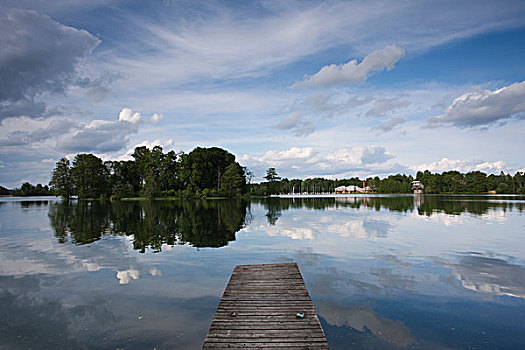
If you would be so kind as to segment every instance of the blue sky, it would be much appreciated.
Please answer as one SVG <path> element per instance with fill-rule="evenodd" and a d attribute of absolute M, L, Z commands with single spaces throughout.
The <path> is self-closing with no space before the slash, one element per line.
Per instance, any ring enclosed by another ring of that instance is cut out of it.
<path fill-rule="evenodd" d="M 525 91 L 525 4 L 521 1 L 366 1 L 122 1 L 112 0 L 78 1 L 0 0 L 0 186 L 15 187 L 25 181 L 47 183 L 55 162 L 64 155 L 72 159 L 76 153 L 93 153 L 105 159 L 127 159 L 135 146 L 160 144 L 167 150 L 190 152 L 196 146 L 219 146 L 229 150 L 260 179 L 268 167 L 276 167 L 280 175 L 290 178 L 320 176 L 334 178 L 412 173 L 426 169 L 440 172 L 452 169 L 463 171 L 479 170 L 491 173 L 524 171 Z"/>

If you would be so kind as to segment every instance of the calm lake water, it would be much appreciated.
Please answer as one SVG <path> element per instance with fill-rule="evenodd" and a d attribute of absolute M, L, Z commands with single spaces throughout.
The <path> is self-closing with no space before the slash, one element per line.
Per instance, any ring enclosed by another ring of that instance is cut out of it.
<path fill-rule="evenodd" d="M 331 349 L 525 349 L 525 196 L 375 196 L 349 197 L 275 198 L 248 202 L 239 200 L 94 202 L 66 203 L 50 198 L 0 199 L 0 349 L 199 349 L 206 334 L 234 265 L 296 261 L 301 269 Z"/>

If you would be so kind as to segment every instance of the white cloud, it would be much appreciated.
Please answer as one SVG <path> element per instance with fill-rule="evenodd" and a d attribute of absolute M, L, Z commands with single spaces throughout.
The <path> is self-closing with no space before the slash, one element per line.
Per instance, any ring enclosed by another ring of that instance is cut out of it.
<path fill-rule="evenodd" d="M 454 99 L 452 103 L 443 115 L 433 117 L 428 120 L 428 127 L 434 127 L 446 125 L 451 125 L 462 128 L 480 126 L 486 126 L 498 123 L 504 123 L 514 117 L 523 119 L 525 115 L 525 81 L 518 82 L 494 91 L 487 90 L 483 90 L 467 93 Z"/>
<path fill-rule="evenodd" d="M 326 160 L 332 163 L 350 166 L 358 166 L 366 164 L 376 164 L 385 162 L 394 157 L 393 153 L 387 152 L 382 146 L 359 146 L 357 147 L 340 149 L 326 156 Z"/>
<path fill-rule="evenodd" d="M 132 123 L 137 123 L 141 118 L 141 114 L 137 112 L 133 112 L 130 108 L 122 108 L 121 112 L 119 114 L 119 121 L 126 121 Z"/>
<path fill-rule="evenodd" d="M 162 120 L 163 118 L 164 120 L 164 116 L 162 114 L 154 113 L 151 117 L 151 121 L 154 123 L 156 123 Z"/>
<path fill-rule="evenodd" d="M 305 160 L 310 159 L 316 155 L 317 153 L 314 148 L 310 147 L 298 148 L 300 147 L 293 147 L 287 150 L 283 151 L 270 150 L 266 152 L 263 157 L 260 158 L 260 161 L 269 162 L 278 162 L 294 160 Z"/>
<path fill-rule="evenodd" d="M 502 171 L 510 172 L 507 168 L 507 164 L 503 161 L 488 162 L 478 161 L 470 161 L 450 159 L 445 157 L 440 160 L 432 163 L 415 165 L 408 167 L 414 171 L 419 171 L 428 170 L 434 172 L 442 172 L 447 171 L 454 170 L 462 172 L 467 172 L 475 170 L 490 173 L 498 173 Z"/>
<path fill-rule="evenodd" d="M 2 121 L 2 125 L 6 130 L 0 133 L 0 147 L 14 151 L 29 147 L 34 148 L 45 148 L 49 151 L 71 153 L 84 152 L 109 153 L 118 151 L 126 147 L 129 140 L 130 135 L 138 132 L 138 122 L 141 117 L 130 111 L 123 110 L 119 116 L 119 120 L 102 120 L 96 119 L 84 123 L 75 121 L 69 118 L 61 117 L 53 117 L 46 119 L 33 119 L 26 117 L 7 118 Z"/>
<path fill-rule="evenodd" d="M 499 172 L 506 168 L 506 163 L 503 161 L 497 161 L 493 162 L 485 162 L 478 164 L 475 165 L 474 169 L 476 170 L 493 173 L 494 172 Z"/>
<path fill-rule="evenodd" d="M 391 153 L 386 151 L 384 147 L 378 146 L 358 146 L 350 148 L 344 148 L 328 153 L 321 152 L 312 147 L 293 147 L 287 150 L 282 151 L 274 150 L 267 151 L 264 155 L 259 157 L 245 154 L 239 159 L 257 173 L 261 173 L 268 167 L 276 167 L 279 173 L 288 176 L 299 173 L 303 177 L 321 176 L 328 177 L 336 177 L 342 174 L 355 176 L 372 173 L 377 174 L 392 169 L 392 164 L 387 166 L 387 162 L 395 156 Z M 381 167 L 387 167 L 383 170 Z M 396 163 L 393 166 L 397 167 Z"/>
<path fill-rule="evenodd" d="M 318 72 L 311 76 L 307 76 L 304 80 L 293 85 L 293 87 L 310 86 L 331 86 L 346 83 L 354 84 L 364 82 L 372 74 L 384 69 L 391 70 L 399 59 L 404 56 L 405 52 L 401 47 L 394 45 L 388 45 L 384 49 L 375 51 L 369 54 L 358 64 L 356 59 L 352 60 L 345 64 L 338 65 L 332 64 L 321 68 Z"/>
<path fill-rule="evenodd" d="M 0 137 L 0 147 L 23 147 L 37 144 L 41 144 L 52 138 L 58 138 L 74 129 L 79 127 L 79 124 L 67 118 L 57 117 L 46 119 L 36 120 L 26 117 L 14 117 L 4 119 L 1 125 L 8 132 Z"/>
<path fill-rule="evenodd" d="M 105 153 L 118 151 L 126 147 L 129 140 L 129 135 L 137 132 L 138 130 L 135 124 L 125 121 L 116 121 L 94 120 L 88 124 L 66 135 L 58 140 L 56 144 L 57 149 L 67 152 L 72 152 L 76 153 L 87 152 Z"/>

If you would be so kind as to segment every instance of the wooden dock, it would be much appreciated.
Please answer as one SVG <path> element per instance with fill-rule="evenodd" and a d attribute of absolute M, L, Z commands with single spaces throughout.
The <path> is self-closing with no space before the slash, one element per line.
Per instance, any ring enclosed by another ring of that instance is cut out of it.
<path fill-rule="evenodd" d="M 244 349 L 248 348 L 257 349 L 329 349 L 325 336 L 315 311 L 300 271 L 296 263 L 286 263 L 282 264 L 240 265 L 235 267 L 224 293 L 203 345 L 203 349 Z"/>

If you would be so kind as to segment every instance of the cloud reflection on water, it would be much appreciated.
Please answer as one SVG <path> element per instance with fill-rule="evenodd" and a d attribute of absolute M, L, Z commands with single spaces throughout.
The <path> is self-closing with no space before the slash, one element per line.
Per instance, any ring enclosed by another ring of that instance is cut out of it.
<path fill-rule="evenodd" d="M 510 295 L 515 296 L 509 309 L 520 311 L 525 293 L 524 258 L 516 228 L 523 227 L 523 216 L 514 209 L 502 209 L 497 205 L 454 204 L 445 212 L 438 212 L 432 205 L 434 198 L 418 204 L 427 208 L 419 212 L 412 197 L 377 199 L 361 200 L 301 203 L 273 203 L 271 216 L 265 203 L 252 202 L 246 212 L 244 206 L 209 203 L 198 211 L 188 203 L 180 216 L 172 216 L 181 209 L 173 203 L 111 203 L 112 211 L 104 210 L 106 217 L 101 228 L 119 226 L 111 235 L 100 234 L 93 241 L 76 221 L 68 221 L 73 229 L 62 243 L 56 226 L 46 226 L 50 219 L 61 219 L 66 210 L 48 218 L 48 205 L 4 208 L 0 241 L 0 303 L 6 306 L 1 318 L 14 324 L 9 341 L 24 329 L 44 321 L 37 315 L 47 315 L 51 329 L 43 326 L 37 338 L 46 340 L 46 332 L 59 338 L 57 329 L 75 346 L 83 334 L 100 340 L 108 348 L 130 346 L 126 339 L 135 339 L 135 348 L 164 344 L 165 348 L 198 348 L 207 330 L 228 277 L 234 264 L 280 261 L 298 261 L 319 314 L 329 325 L 362 332 L 362 338 L 374 338 L 380 347 L 407 346 L 426 348 L 424 327 L 430 327 L 438 339 L 447 332 L 432 324 L 420 325 L 416 320 L 423 313 L 433 316 L 442 303 L 464 306 L 464 310 L 472 305 L 496 321 L 480 320 L 478 324 L 496 329 L 504 311 L 495 310 L 504 306 Z M 468 317 L 454 313 L 455 306 L 441 309 L 440 322 L 449 329 L 458 321 L 465 327 L 463 335 L 469 335 Z M 182 233 L 186 240 L 166 245 L 173 233 Z M 497 234 L 486 223 L 505 224 Z M 86 217 L 94 216 L 94 206 L 85 206 Z M 82 325 L 102 328 L 97 332 L 83 330 Z M 184 219 L 183 231 L 171 224 Z M 146 218 L 135 227 L 137 212 Z M 435 341 L 446 348 L 454 348 L 454 340 L 448 345 L 441 341 Z M 228 230 L 212 231 L 221 224 L 228 225 Z M 75 245 L 81 238 L 87 238 L 85 245 Z M 395 309 L 396 301 L 404 302 L 403 308 Z M 247 211 L 251 214 L 251 220 L 242 220 Z M 140 249 L 154 246 L 156 254 L 149 248 L 142 254 Z M 504 336 L 490 335 L 500 343 Z M 344 350 L 348 344 L 346 338 L 341 342 Z M 137 334 L 147 338 L 141 344 Z M 464 251 L 485 252 L 456 254 Z M 26 318 L 14 319 L 17 314 Z"/>
<path fill-rule="evenodd" d="M 519 265 L 512 264 L 502 259 L 472 253 L 460 255 L 457 263 L 449 263 L 442 261 L 443 265 L 453 269 L 454 276 L 460 281 L 463 287 L 470 290 L 487 294 L 498 295 L 506 295 L 521 298 L 525 298 L 525 268 Z"/>
<path fill-rule="evenodd" d="M 360 332 L 364 332 L 369 329 L 376 337 L 382 340 L 396 344 L 399 347 L 405 347 L 415 343 L 415 339 L 410 330 L 404 323 L 399 320 L 392 320 L 387 318 L 379 317 L 371 310 L 365 307 L 347 306 L 331 303 L 321 303 L 316 304 L 316 309 L 320 316 L 325 319 L 328 323 L 339 327 L 344 326 L 350 327 Z"/>

